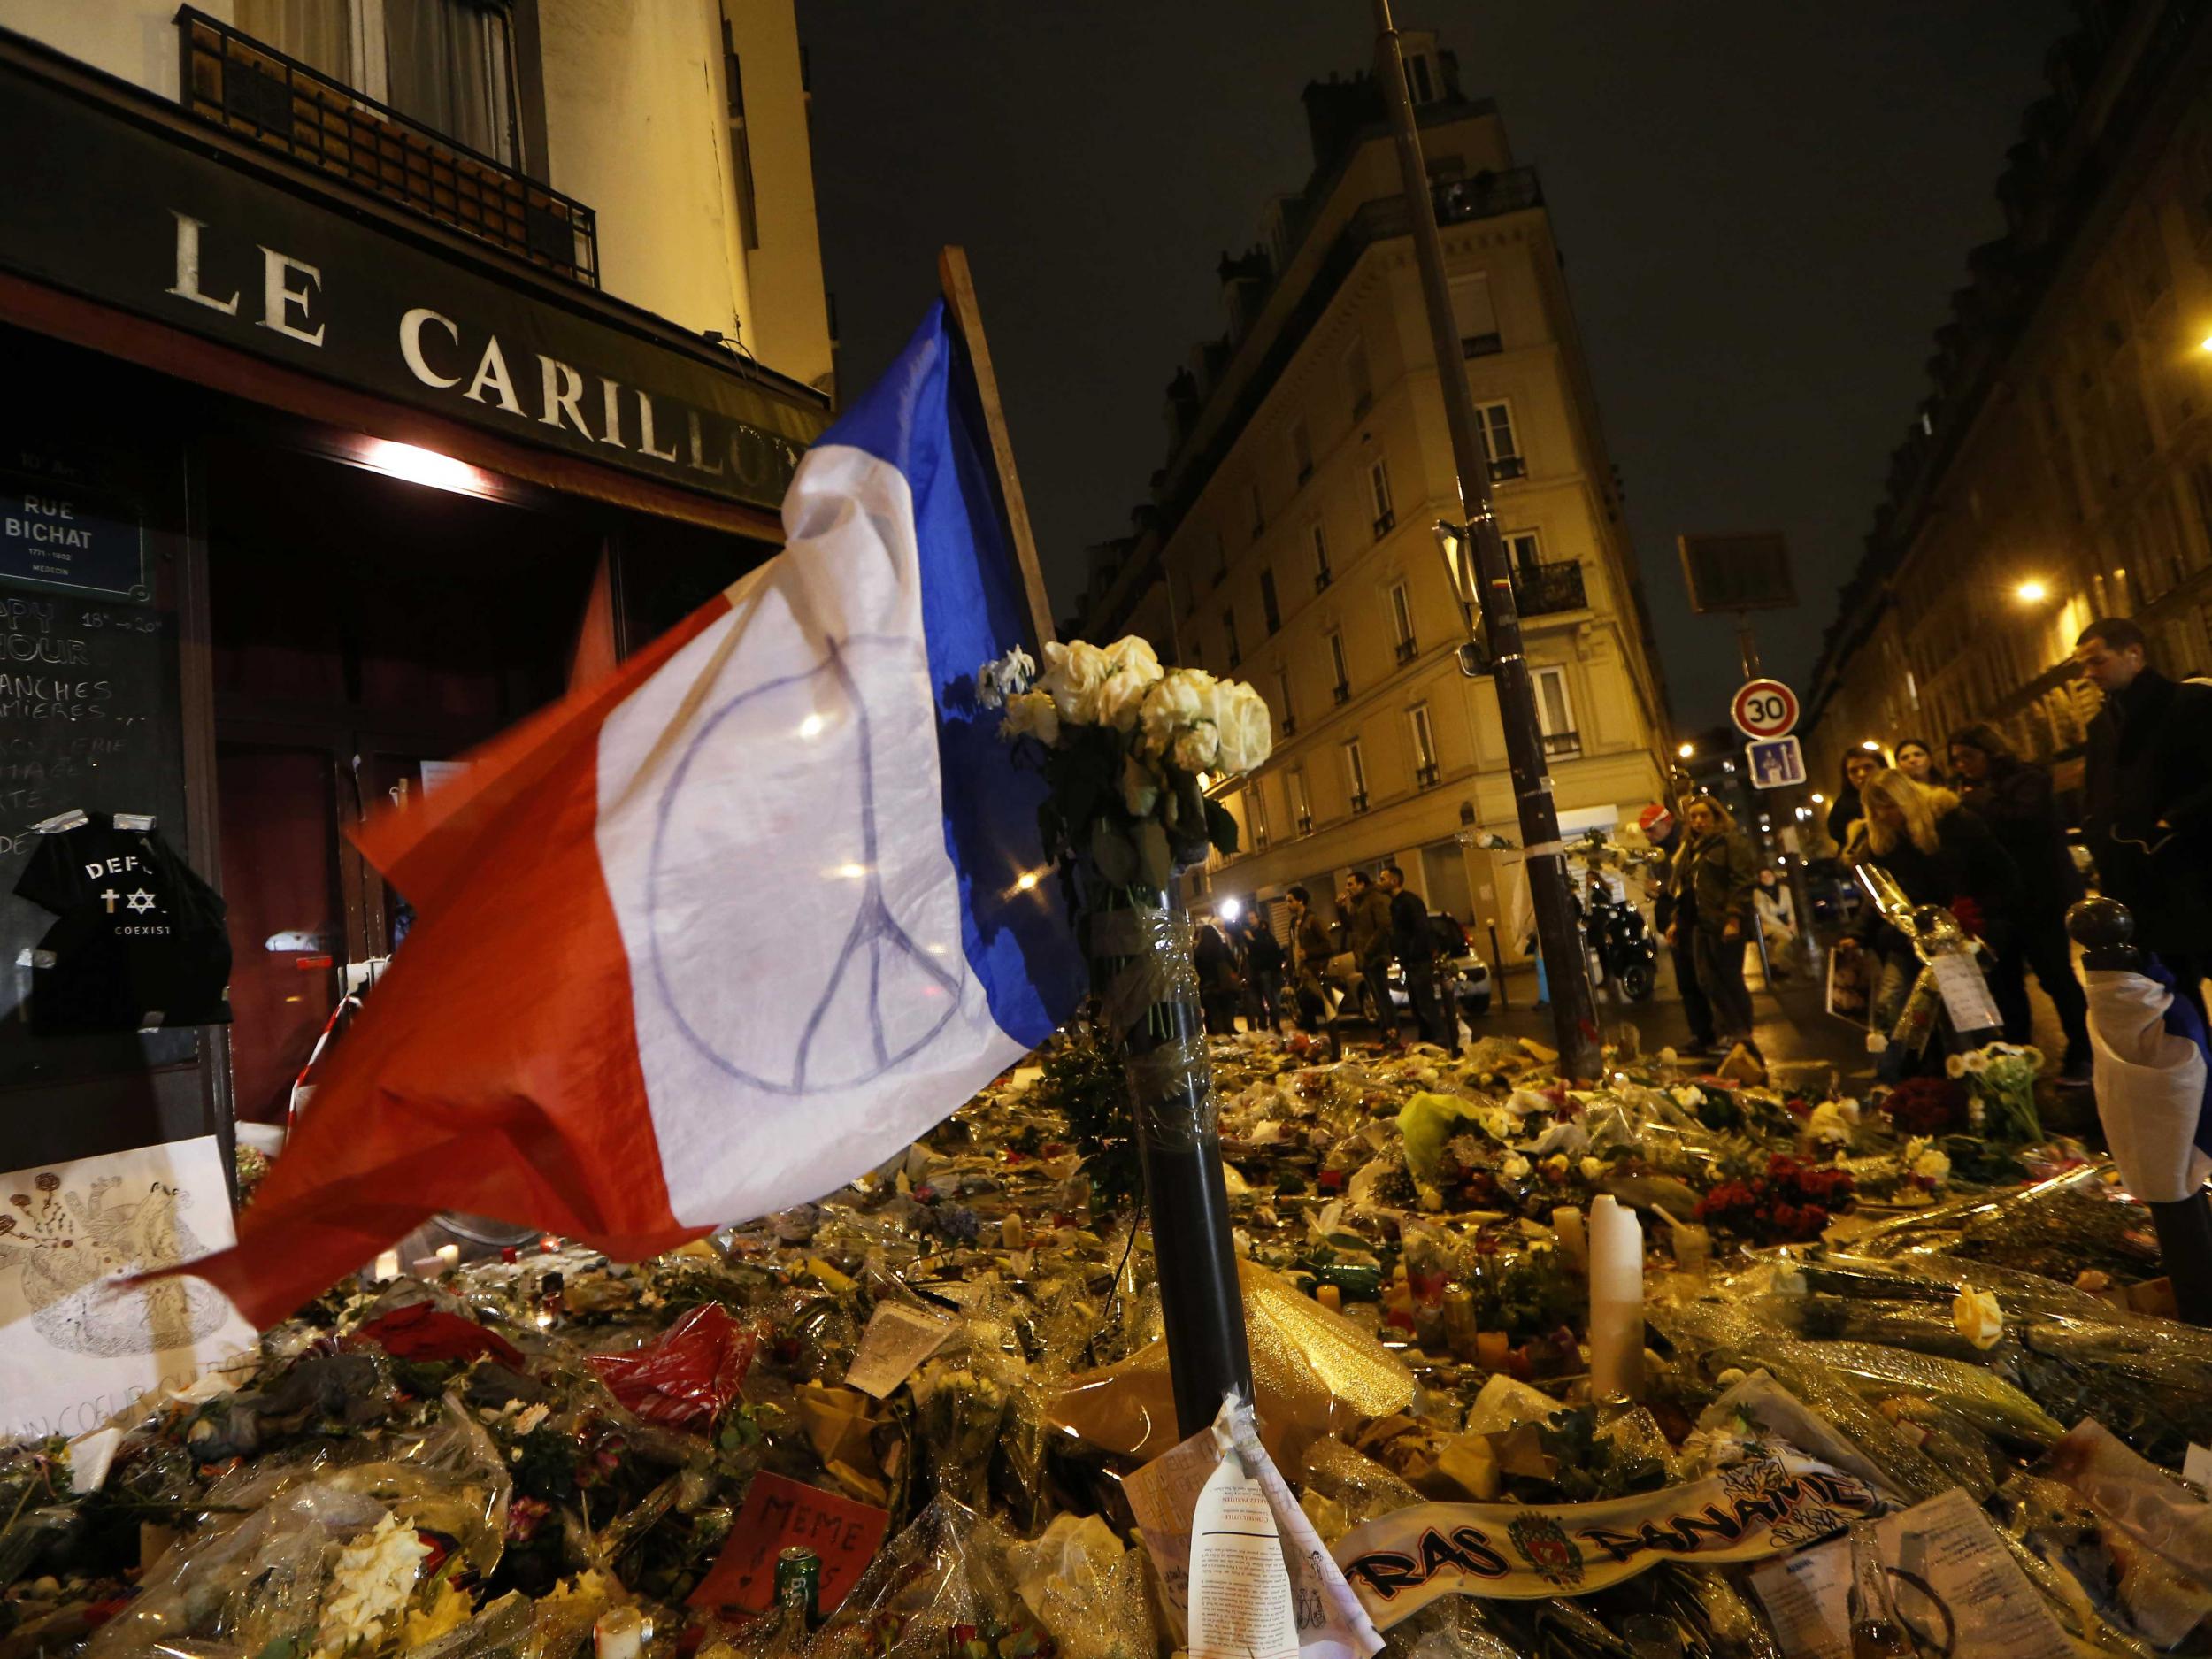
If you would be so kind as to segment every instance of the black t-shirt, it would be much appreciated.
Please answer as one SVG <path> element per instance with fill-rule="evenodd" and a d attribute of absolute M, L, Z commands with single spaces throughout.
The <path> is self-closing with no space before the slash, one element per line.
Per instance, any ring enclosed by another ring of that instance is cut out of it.
<path fill-rule="evenodd" d="M 36 1035 L 59 1035 L 230 1022 L 227 986 L 232 960 L 222 899 L 151 829 L 118 829 L 108 814 L 90 814 L 81 826 L 44 836 L 15 887 L 16 894 L 58 914 L 35 954 L 29 1024 Z"/>

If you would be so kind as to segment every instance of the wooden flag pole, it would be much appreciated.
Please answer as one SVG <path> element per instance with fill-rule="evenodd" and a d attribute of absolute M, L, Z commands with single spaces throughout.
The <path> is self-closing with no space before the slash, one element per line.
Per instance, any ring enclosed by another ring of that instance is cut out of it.
<path fill-rule="evenodd" d="M 1056 626 L 1043 580 L 972 274 L 964 247 L 948 244 L 941 250 L 939 264 L 941 288 L 959 334 L 967 345 L 1001 492 L 1005 521 L 1010 531 L 1038 647 L 1056 638 Z"/>

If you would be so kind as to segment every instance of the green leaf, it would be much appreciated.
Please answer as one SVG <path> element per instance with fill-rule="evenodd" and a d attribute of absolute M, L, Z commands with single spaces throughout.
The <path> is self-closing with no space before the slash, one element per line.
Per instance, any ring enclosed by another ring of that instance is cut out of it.
<path fill-rule="evenodd" d="M 1102 817 L 1094 821 L 1090 852 L 1102 877 L 1113 886 L 1126 886 L 1135 879 L 1138 872 L 1138 853 L 1127 838 L 1115 831 L 1107 819 Z"/>
<path fill-rule="evenodd" d="M 1236 853 L 1239 844 L 1238 825 L 1233 816 L 1217 801 L 1208 799 L 1204 804 L 1204 817 L 1208 840 L 1214 848 L 1225 856 Z"/>

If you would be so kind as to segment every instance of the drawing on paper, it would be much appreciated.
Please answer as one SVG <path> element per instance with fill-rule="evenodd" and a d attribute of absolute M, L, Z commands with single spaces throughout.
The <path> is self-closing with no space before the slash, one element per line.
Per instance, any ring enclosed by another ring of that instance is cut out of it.
<path fill-rule="evenodd" d="M 107 1359 L 185 1349 L 215 1332 L 229 1316 L 227 1305 L 213 1287 L 199 1280 L 177 1279 L 124 1288 L 111 1282 L 119 1276 L 173 1266 L 206 1252 L 183 1214 L 194 1200 L 189 1190 L 158 1180 L 127 1184 L 116 1176 L 102 1177 L 79 1191 L 50 1170 L 7 1192 L 0 1215 L 0 1275 L 17 1271 L 34 1328 L 53 1348 Z"/>

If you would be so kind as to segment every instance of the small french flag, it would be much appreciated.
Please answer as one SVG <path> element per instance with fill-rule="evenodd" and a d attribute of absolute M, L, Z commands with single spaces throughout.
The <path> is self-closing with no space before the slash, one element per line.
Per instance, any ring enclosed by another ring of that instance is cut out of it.
<path fill-rule="evenodd" d="M 972 693 L 976 665 L 1027 641 L 1026 611 L 966 348 L 939 304 L 887 374 L 805 456 L 783 505 L 787 547 L 646 651 L 490 744 L 459 780 L 364 831 L 362 847 L 417 908 L 417 925 L 323 1071 L 311 1107 L 243 1217 L 237 1248 L 192 1264 L 260 1325 L 274 1323 L 439 1210 L 458 1209 L 565 1234 L 633 1259 L 836 1189 L 938 1122 L 1067 1018 L 1083 990 L 1083 967 L 1038 837 L 1041 780 L 1013 767 Z"/>

